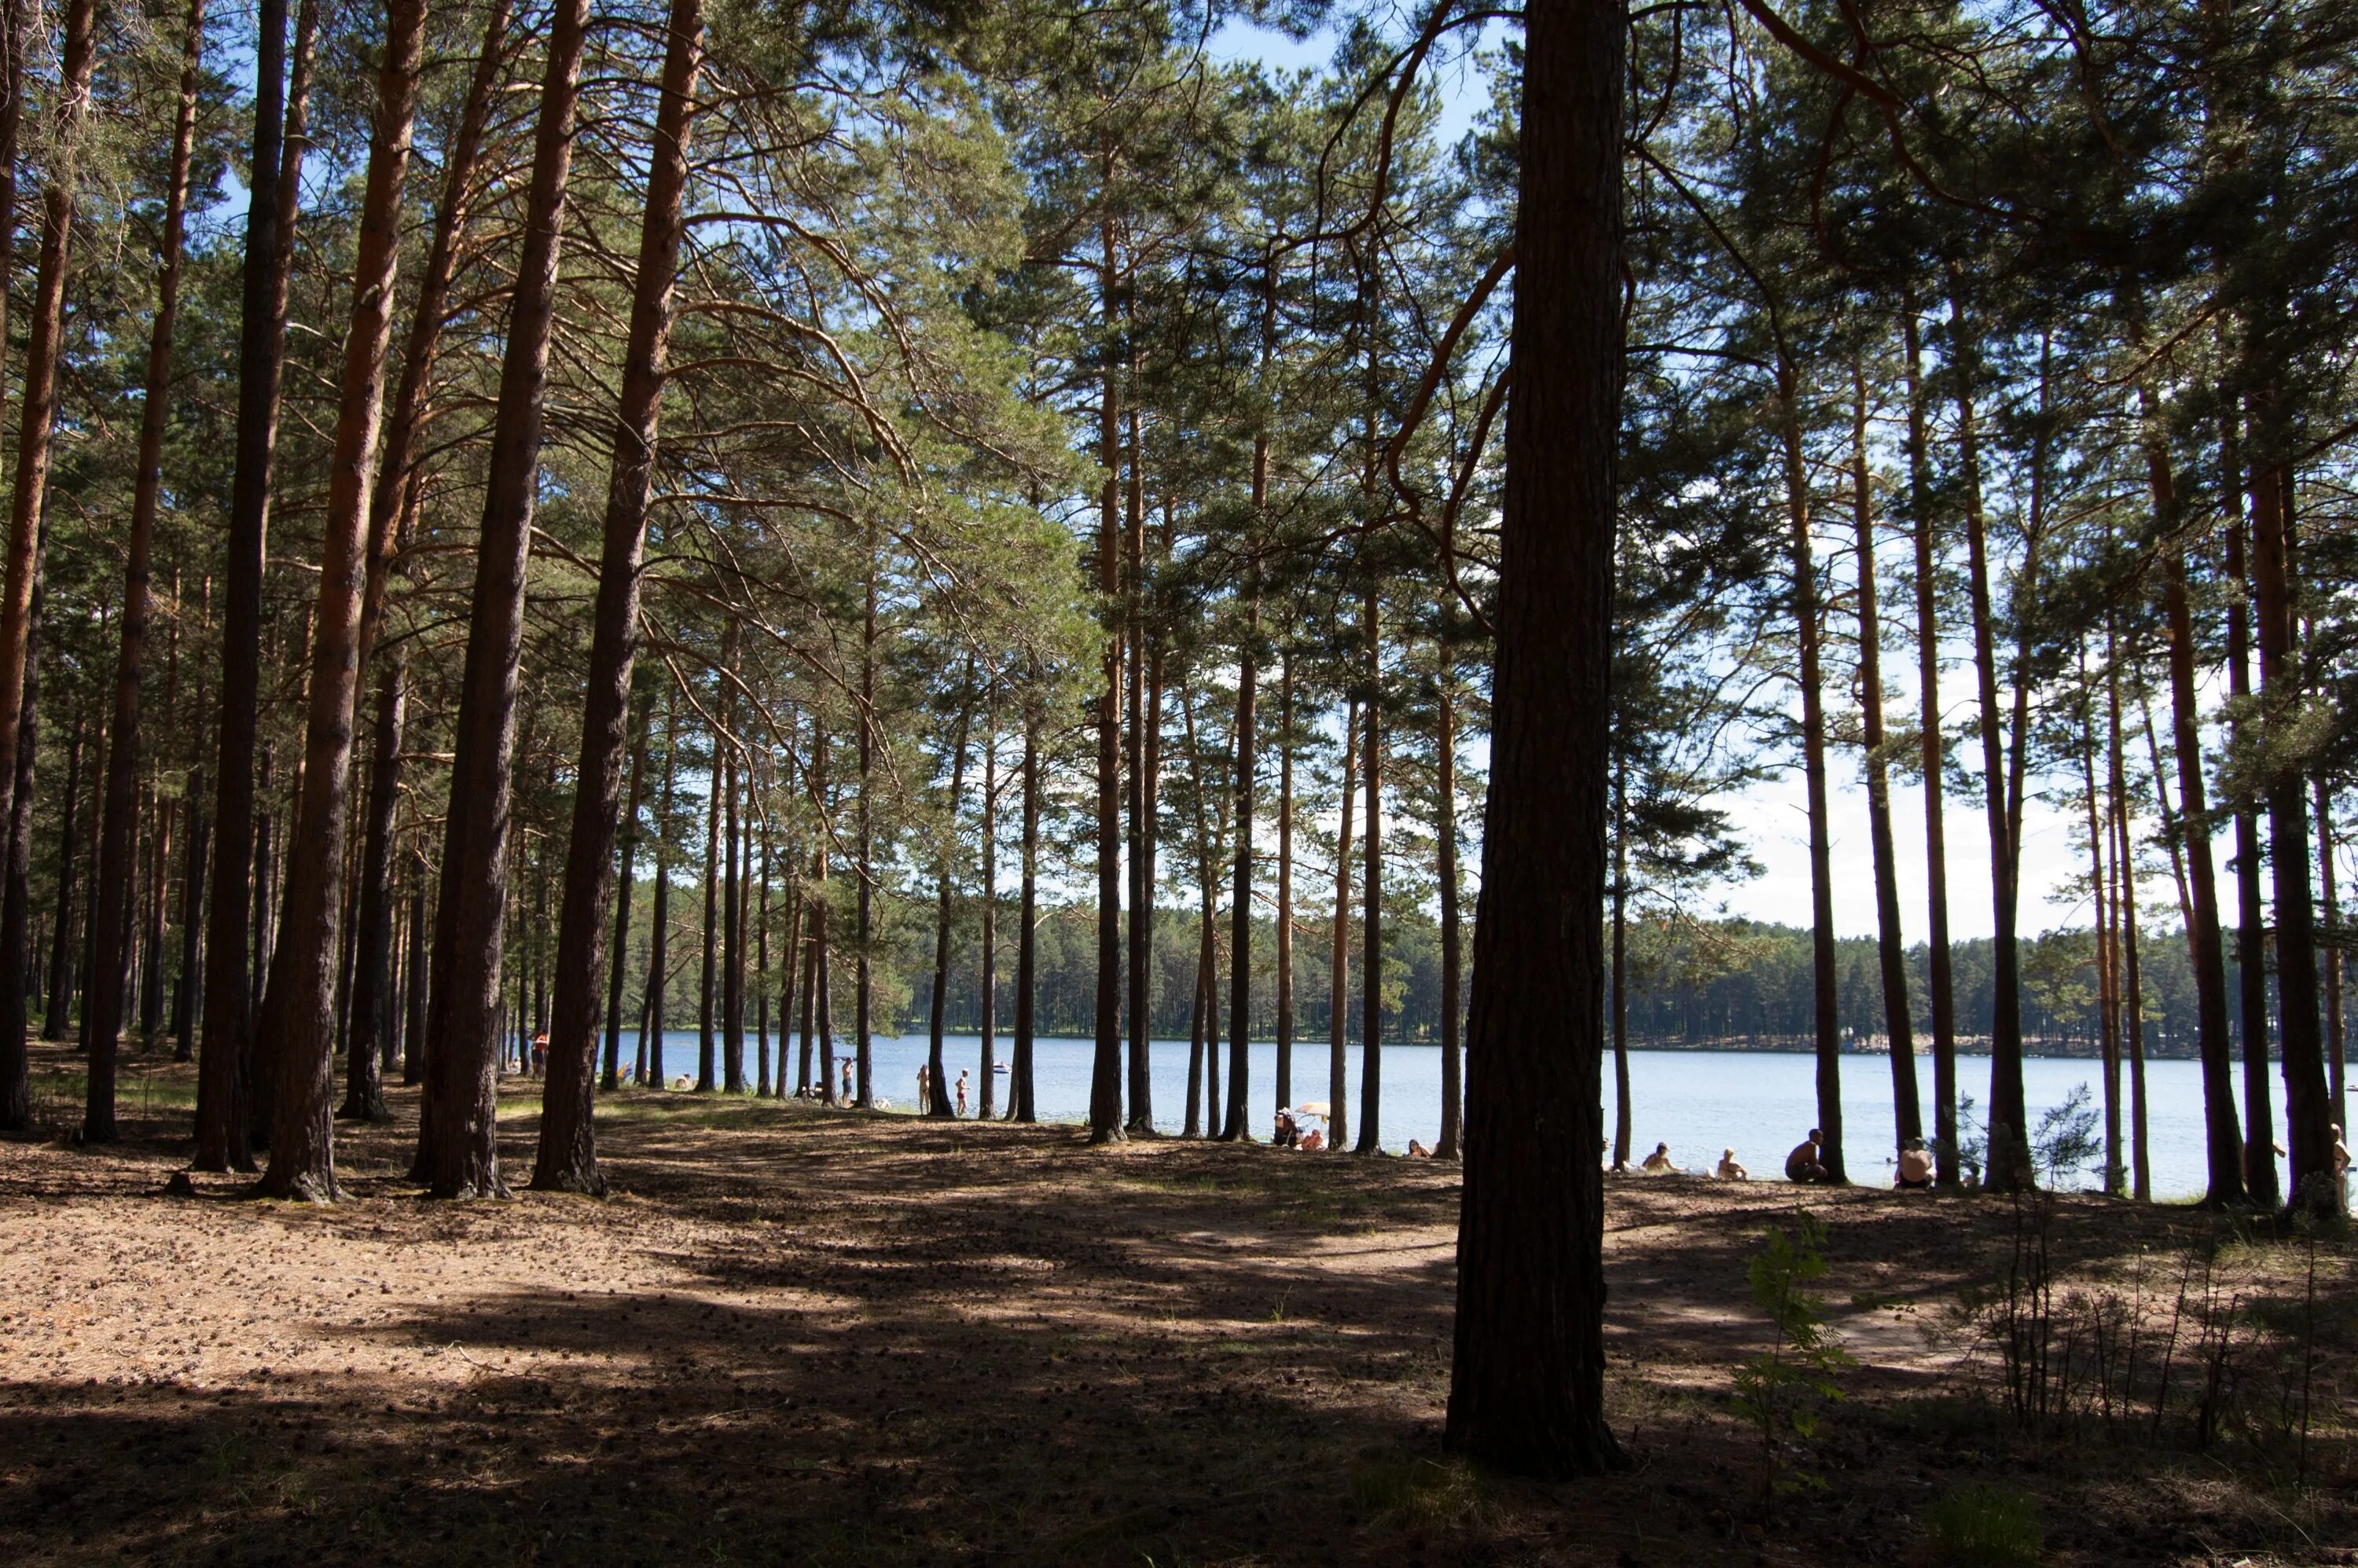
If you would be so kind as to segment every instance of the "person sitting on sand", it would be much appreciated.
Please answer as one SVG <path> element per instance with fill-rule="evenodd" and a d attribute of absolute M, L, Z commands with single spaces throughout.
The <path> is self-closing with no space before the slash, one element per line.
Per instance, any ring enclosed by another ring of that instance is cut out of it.
<path fill-rule="evenodd" d="M 1289 1110 L 1282 1107 L 1276 1110 L 1272 1142 L 1274 1147 L 1292 1148 L 1299 1146 L 1301 1135 L 1298 1123 Z"/>
<path fill-rule="evenodd" d="M 1830 1180 L 1830 1173 L 1822 1162 L 1820 1149 L 1822 1133 L 1819 1130 L 1812 1127 L 1804 1141 L 1790 1152 L 1785 1164 L 1785 1173 L 1790 1181 L 1807 1184 L 1825 1183 Z"/>
<path fill-rule="evenodd" d="M 1928 1190 L 1932 1184 L 1934 1164 L 1932 1157 L 1920 1138 L 1909 1138 L 1899 1155 L 1895 1178 L 1895 1188 L 1906 1190 Z"/>
<path fill-rule="evenodd" d="M 1416 1158 L 1431 1158 L 1432 1151 L 1422 1144 L 1419 1141 L 1412 1139 L 1408 1146 L 1408 1155 Z"/>
<path fill-rule="evenodd" d="M 1666 1142 L 1658 1142 L 1657 1148 L 1641 1162 L 1641 1171 L 1649 1174 L 1683 1173 L 1683 1168 L 1676 1165 L 1669 1155 Z"/>
<path fill-rule="evenodd" d="M 1319 1129 L 1314 1127 L 1303 1135 L 1299 1147 L 1305 1152 L 1315 1152 L 1325 1149 L 1325 1140 Z"/>
<path fill-rule="evenodd" d="M 1734 1181 L 1747 1181 L 1750 1180 L 1747 1169 L 1736 1160 L 1732 1147 L 1724 1149 L 1722 1160 L 1717 1164 L 1714 1173 L 1717 1179 Z"/>

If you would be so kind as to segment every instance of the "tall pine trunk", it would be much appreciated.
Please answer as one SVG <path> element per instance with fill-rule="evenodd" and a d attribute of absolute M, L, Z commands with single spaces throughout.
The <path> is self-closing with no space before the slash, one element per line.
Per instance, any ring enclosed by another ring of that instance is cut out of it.
<path fill-rule="evenodd" d="M 2262 894 L 2262 863 L 2256 819 L 2248 807 L 2238 807 L 2234 822 L 2236 875 L 2239 899 L 2238 958 L 2244 1104 L 2244 1187 L 2251 1203 L 2273 1208 L 2281 1197 L 2274 1152 L 2273 1088 L 2268 1076 L 2267 947 Z M 2250 616 L 2242 471 L 2233 418 L 2223 432 L 2223 494 L 2229 506 L 2224 569 L 2232 590 L 2228 603 L 2227 670 L 2231 698 L 2248 699 L 2253 694 L 2250 664 Z"/>
<path fill-rule="evenodd" d="M 2163 548 L 2163 601 L 2180 804 L 2177 815 L 2188 883 L 2190 958 L 2193 969 L 2206 1142 L 2206 1207 L 2240 1204 L 2245 1196 L 2243 1147 L 2233 1080 L 2233 1049 L 2225 990 L 2223 940 L 2201 739 L 2194 634 L 2184 546 L 2173 537 Z M 2140 395 L 2146 415 L 2148 478 L 2158 527 L 2172 534 L 2182 525 L 2174 474 L 2149 395 Z"/>
<path fill-rule="evenodd" d="M 1985 809 L 1990 844 L 1994 911 L 1993 974 L 1992 1085 L 1988 1112 L 1989 1163 L 1985 1184 L 1994 1191 L 2015 1191 L 2029 1184 L 2031 1175 L 2023 1076 L 2014 840 L 2010 826 L 2004 721 L 1996 685 L 1996 631 L 1970 362 L 1956 390 L 1967 537 L 1975 665 L 1979 687 Z M 1967 319 L 1961 308 L 1955 319 L 1962 335 Z"/>
<path fill-rule="evenodd" d="M 947 828 L 938 861 L 935 946 L 929 1011 L 928 1074 L 931 1089 L 926 1113 L 936 1119 L 953 1119 L 956 1114 L 955 1101 L 950 1093 L 945 1061 L 945 1038 L 950 964 L 957 813 L 963 795 L 972 708 L 971 699 L 962 701 L 953 741 L 953 762 Z M 970 685 L 973 670 L 970 660 L 966 681 Z"/>
<path fill-rule="evenodd" d="M 401 213 L 427 18 L 426 0 L 389 0 L 371 151 L 362 210 L 352 308 L 345 342 L 314 633 L 303 786 L 288 846 L 291 876 L 278 939 L 287 986 L 276 1011 L 277 1062 L 270 1163 L 259 1190 L 270 1195 L 326 1200 L 336 1196 L 330 1115 L 336 1035 L 334 1007 L 355 704 L 359 687 L 361 617 L 368 567 L 367 507 L 382 414 L 385 354 L 391 339 Z"/>
<path fill-rule="evenodd" d="M 1852 477 L 1857 553 L 1856 577 L 1863 731 L 1878 930 L 1878 956 L 1894 1098 L 1896 1150 L 1903 1150 L 1923 1135 L 1907 975 L 1907 957 L 1898 891 L 1895 839 L 1889 799 L 1880 660 L 1880 631 L 1875 557 L 1873 493 L 1868 459 L 1866 388 L 1863 369 L 1855 363 Z"/>
<path fill-rule="evenodd" d="M 1840 1085 L 1840 1049 L 1835 938 L 1833 927 L 1831 832 L 1822 673 L 1819 596 L 1811 543 L 1811 515 L 1797 372 L 1788 362 L 1779 366 L 1779 396 L 1801 696 L 1811 880 L 1816 1105 L 1822 1162 L 1832 1182 L 1846 1183 Z"/>
<path fill-rule="evenodd" d="M 1095 1045 L 1089 1111 L 1091 1142 L 1119 1141 L 1127 1136 L 1121 1116 L 1123 1053 L 1120 978 L 1122 942 L 1120 726 L 1123 677 L 1122 642 L 1117 620 L 1105 637 L 1097 719 L 1097 964 L 1094 1028 Z M 1120 591 L 1120 416 L 1115 355 L 1108 342 L 1099 410 L 1100 516 L 1096 552 L 1098 593 L 1109 616 L 1119 617 L 1117 596 Z M 1101 259 L 1098 280 L 1103 330 L 1110 340 L 1117 317 L 1117 270 L 1113 222 L 1109 216 L 1100 221 Z"/>
<path fill-rule="evenodd" d="M 698 1069 L 694 1091 L 708 1094 L 717 1087 L 717 1030 L 716 1007 L 718 1003 L 721 820 L 720 801 L 722 786 L 721 741 L 716 733 L 706 793 L 707 816 L 706 852 L 702 882 L 704 896 L 700 938 L 701 964 L 698 990 Z"/>
<path fill-rule="evenodd" d="M 211 893 L 208 912 L 194 1169 L 216 1172 L 250 1169 L 252 1002 L 247 968 L 254 898 L 262 576 L 286 321 L 274 303 L 283 298 L 279 207 L 272 182 L 257 177 L 251 183 L 243 254 L 236 440 L 221 630 L 222 678 L 215 785 Z M 259 0 L 252 170 L 279 171 L 285 159 L 287 0 Z"/>
<path fill-rule="evenodd" d="M 29 660 L 30 607 L 38 569 L 64 329 L 64 308 L 72 232 L 78 207 L 78 149 L 89 107 L 96 47 L 96 0 L 70 0 L 66 7 L 57 80 L 51 92 L 40 219 L 41 238 L 21 386 L 16 470 L 5 557 L 5 587 L 0 587 L 0 817 L 9 816 L 16 774 L 16 753 Z M 18 78 L 17 91 L 10 92 L 11 133 L 20 114 L 23 47 L 12 50 L 11 73 Z M 26 45 L 31 42 L 30 26 L 20 28 L 12 15 L 9 27 Z M 15 179 L 13 157 L 8 176 L 12 198 Z"/>
<path fill-rule="evenodd" d="M 103 794 L 103 825 L 92 906 L 97 954 L 86 1005 L 92 1040 L 83 1136 L 86 1142 L 113 1139 L 115 1054 L 126 1011 L 122 958 L 128 936 L 141 755 L 141 681 L 152 600 L 150 579 L 182 265 L 184 229 L 203 34 L 203 0 L 190 0 L 160 244 L 157 306 L 151 325 L 130 527 L 127 540 L 115 678 L 114 733 Z"/>
<path fill-rule="evenodd" d="M 352 1015 L 347 1050 L 347 1093 L 341 1117 L 381 1122 L 389 1115 L 383 1098 L 380 1062 L 393 1025 L 393 965 L 399 922 L 393 875 L 393 838 L 399 802 L 401 758 L 406 726 L 407 649 L 406 643 L 394 649 L 380 676 L 366 822 L 356 897 Z"/>
<path fill-rule="evenodd" d="M 1359 729 L 1359 704 L 1355 697 L 1347 707 L 1336 845 L 1334 920 L 1331 935 L 1330 968 L 1329 1122 L 1328 1148 L 1339 1152 L 1348 1135 L 1347 1048 L 1349 1030 L 1348 1008 L 1350 963 L 1348 945 L 1353 831 L 1355 819 Z"/>
<path fill-rule="evenodd" d="M 634 899 L 641 815 L 644 805 L 651 713 L 649 702 L 641 698 L 628 732 L 633 736 L 628 798 L 620 825 L 619 861 L 604 1021 L 605 1046 L 601 1087 L 607 1092 L 618 1091 L 621 1084 L 621 1040 L 631 914 Z M 550 1053 L 552 1085 L 557 1078 L 562 1059 L 557 1045 L 557 1028 L 565 1024 L 566 951 L 560 925 L 559 944 L 559 973 Z M 568 896 L 570 896 L 570 855 L 568 847 Z"/>
<path fill-rule="evenodd" d="M 517 683 L 527 561 L 545 420 L 549 341 L 588 16 L 587 0 L 558 0 L 551 17 L 521 254 L 514 286 L 490 457 L 457 724 L 437 931 L 428 1045 L 438 1136 L 423 1152 L 430 1193 L 443 1198 L 499 1195 L 503 1189 L 496 1160 L 496 1068 Z"/>
<path fill-rule="evenodd" d="M 676 762 L 678 741 L 677 692 L 675 687 L 666 696 L 664 782 L 654 824 L 655 856 L 651 906 L 647 976 L 643 993 L 643 1022 L 640 1032 L 640 1081 L 644 1087 L 667 1088 L 663 1045 L 667 999 L 670 872 L 670 827 L 676 808 Z"/>
<path fill-rule="evenodd" d="M 996 1105 L 997 869 L 999 849 L 997 826 L 999 738 L 996 688 L 986 716 L 986 737 L 983 751 L 985 777 L 981 798 L 981 898 L 978 1013 L 979 1033 L 979 1119 L 993 1119 Z"/>
<path fill-rule="evenodd" d="M 1230 1042 L 1224 1140 L 1249 1141 L 1249 1098 L 1250 1074 L 1250 1034 L 1254 806 L 1257 783 L 1256 714 L 1259 624 L 1258 568 L 1249 594 L 1248 615 L 1240 657 L 1235 731 L 1236 772 L 1234 784 L 1236 806 L 1231 914 L 1229 1022 Z M 1256 509 L 1265 498 L 1266 451 L 1256 457 Z"/>
<path fill-rule="evenodd" d="M 1360 1125 L 1355 1153 L 1380 1153 L 1379 1132 L 1383 944 L 1381 841 L 1382 733 L 1381 673 L 1378 587 L 1372 578 L 1365 588 L 1362 609 L 1366 727 L 1361 773 L 1365 799 L 1363 825 L 1361 1030 L 1362 1062 Z"/>
<path fill-rule="evenodd" d="M 27 1039 L 33 989 L 33 945 L 30 929 L 29 872 L 40 681 L 38 658 L 44 595 L 40 579 L 41 539 L 37 536 L 34 590 L 27 611 L 27 673 L 20 707 L 16 770 L 4 838 L 0 838 L 0 1131 L 26 1133 L 33 1126 Z M 0 259 L 5 259 L 5 238 L 0 235 Z M 11 14 L 5 24 L 13 27 L 17 18 Z"/>
<path fill-rule="evenodd" d="M 2319 1014 L 2319 981 L 2307 779 L 2299 767 L 2278 765 L 2266 781 L 2266 802 L 2275 905 L 2280 1063 L 2285 1087 L 2291 1205 L 2320 1214 L 2338 1214 L 2344 1207 L 2340 1175 L 2335 1167 L 2333 1122 Z M 2256 470 L 2252 488 L 2254 581 L 2264 701 L 2279 723 L 2301 696 L 2293 644 L 2295 589 L 2290 552 L 2291 472 L 2273 462 Z"/>
<path fill-rule="evenodd" d="M 1293 852 L 1294 801 L 1293 773 L 1296 741 L 1293 726 L 1292 653 L 1290 644 L 1280 653 L 1280 770 L 1278 816 L 1276 929 L 1275 933 L 1276 997 L 1274 1085 L 1274 1103 L 1282 1108 L 1293 1105 L 1293 1055 L 1294 1041 L 1293 895 Z"/>
<path fill-rule="evenodd" d="M 1022 772 L 1021 881 L 1009 1113 L 1019 1122 L 1029 1123 L 1036 1120 L 1036 1098 L 1034 1083 L 1037 957 L 1037 880 L 1041 816 L 1040 746 L 1041 711 L 1038 697 L 1027 690 L 1023 701 L 1024 720 Z"/>
<path fill-rule="evenodd" d="M 1623 5 L 1590 0 L 1533 8 L 1526 18 L 1517 287 L 1511 330 L 1491 767 L 1467 1042 L 1470 1075 L 1457 1261 L 1457 1305 L 1446 1433 L 1451 1446 L 1502 1471 L 1553 1476 L 1596 1472 L 1621 1460 L 1604 1415 L 1602 1193 L 1598 1163 L 1609 647 L 1620 380 L 1622 105 L 1626 19 Z"/>

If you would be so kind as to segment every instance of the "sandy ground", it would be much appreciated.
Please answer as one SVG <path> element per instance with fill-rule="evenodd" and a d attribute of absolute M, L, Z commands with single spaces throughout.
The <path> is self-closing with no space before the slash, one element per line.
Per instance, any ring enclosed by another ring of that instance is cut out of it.
<path fill-rule="evenodd" d="M 1855 1365 L 1815 1438 L 1780 1451 L 1812 1482 L 1762 1509 L 1760 1441 L 1728 1405 L 1732 1369 L 1768 1342 L 1744 1279 L 1763 1227 L 1790 1220 L 1795 1189 L 1673 1179 L 1614 1181 L 1607 1204 L 1612 1422 L 1635 1463 L 1606 1479 L 1547 1487 L 1475 1476 L 1443 1451 L 1457 1180 L 1452 1167 L 1161 1141 L 1092 1152 L 1068 1129 L 948 1126 L 804 1107 L 625 1095 L 600 1126 L 614 1196 L 431 1205 L 403 1180 L 416 1103 L 398 1092 L 393 1127 L 341 1130 L 347 1202 L 320 1209 L 241 1200 L 234 1179 L 198 1176 L 195 1198 L 163 1195 L 186 1154 L 185 1079 L 168 1069 L 127 1099 L 126 1141 L 100 1151 L 53 1138 L 0 1142 L 0 1562 L 421 1563 L 1932 1563 L 1926 1510 L 1960 1484 L 2000 1484 L 2035 1498 L 2052 1563 L 2358 1562 L 2350 1403 L 2358 1303 L 2347 1246 L 2324 1246 L 2311 1298 L 2303 1243 L 2229 1248 L 2212 1291 L 2309 1314 L 2303 1359 L 2313 1419 L 2304 1475 L 2257 1428 L 2290 1386 L 2252 1336 L 2221 1361 L 2243 1424 L 2207 1445 L 2089 1415 L 2024 1434 L 1993 1399 L 1995 1361 L 1956 1325 L 1962 1299 L 1998 1278 L 2013 1220 L 2001 1204 L 1863 1192 L 1807 1194 L 1830 1229 L 1825 1297 Z M 2189 1237 L 2216 1222 L 2084 1199 L 2060 1206 L 2054 1244 L 2075 1279 L 2109 1281 L 2156 1317 L 2183 1293 Z M 529 1170 L 533 1101 L 521 1085 L 502 1122 L 513 1179 Z"/>

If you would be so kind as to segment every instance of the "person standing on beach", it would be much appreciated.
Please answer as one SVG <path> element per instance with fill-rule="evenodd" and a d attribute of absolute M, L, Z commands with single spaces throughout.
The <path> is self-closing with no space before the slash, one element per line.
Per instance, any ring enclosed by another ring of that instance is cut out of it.
<path fill-rule="evenodd" d="M 956 1116 L 962 1118 L 968 1114 L 968 1073 L 962 1068 L 956 1082 Z"/>

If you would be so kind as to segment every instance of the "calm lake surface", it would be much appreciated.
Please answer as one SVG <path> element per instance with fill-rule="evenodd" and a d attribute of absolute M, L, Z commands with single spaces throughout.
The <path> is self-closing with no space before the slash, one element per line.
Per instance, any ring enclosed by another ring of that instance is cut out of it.
<path fill-rule="evenodd" d="M 1707 1170 L 1728 1145 L 1758 1178 L 1779 1173 L 1785 1153 L 1815 1121 L 1814 1058 L 1800 1052 L 1632 1051 L 1633 1150 L 1639 1156 L 1665 1141 L 1679 1165 Z M 2199 1064 L 2160 1059 L 2147 1063 L 2149 1161 L 2156 1198 L 2199 1196 L 2205 1173 Z M 1855 1054 L 1842 1058 L 1845 1159 L 1855 1182 L 1887 1182 L 1894 1141 L 1890 1065 L 1882 1054 Z M 1431 1145 L 1440 1120 L 1440 1051 L 1430 1046 L 1395 1045 L 1382 1049 L 1381 1142 L 1403 1153 L 1411 1138 Z M 1092 1052 L 1088 1040 L 1044 1037 L 1035 1046 L 1036 1106 L 1042 1120 L 1079 1122 L 1087 1119 Z M 919 1034 L 872 1040 L 876 1090 L 892 1110 L 914 1110 L 917 1069 L 927 1056 L 927 1039 Z M 2025 1062 L 2026 1092 L 2033 1120 L 2083 1083 L 2101 1108 L 2101 1064 L 2092 1059 L 2036 1058 Z M 1152 1045 L 1152 1095 L 1156 1127 L 1175 1134 L 1184 1125 L 1188 1046 L 1185 1041 L 1158 1041 Z M 1249 1127 L 1256 1139 L 1268 1137 L 1274 1117 L 1274 1045 L 1253 1044 Z M 1328 1045 L 1323 1041 L 1294 1047 L 1294 1103 L 1328 1098 Z M 950 1076 L 968 1073 L 970 1115 L 979 1105 L 979 1037 L 963 1033 L 945 1040 Z M 697 1034 L 675 1030 L 665 1033 L 665 1069 L 675 1079 L 697 1071 Z M 1959 1057 L 1960 1091 L 1983 1107 L 1988 1100 L 1989 1058 Z M 1347 1051 L 1352 1137 L 1359 1130 L 1361 1051 Z M 1917 1064 L 1925 1127 L 1931 1127 L 1931 1058 L 1920 1055 Z M 1606 1126 L 1610 1132 L 1614 1108 L 1609 1059 L 1604 1083 Z M 1001 1073 L 993 1098 L 1003 1115 L 1008 1075 Z M 1002 1035 L 995 1047 L 1001 1064 L 1009 1059 L 1011 1042 Z M 752 1077 L 753 1044 L 749 1031 L 747 1074 Z M 839 1062 L 849 1054 L 849 1041 L 838 1039 Z M 626 1034 L 625 1055 L 635 1049 L 635 1034 Z"/>

